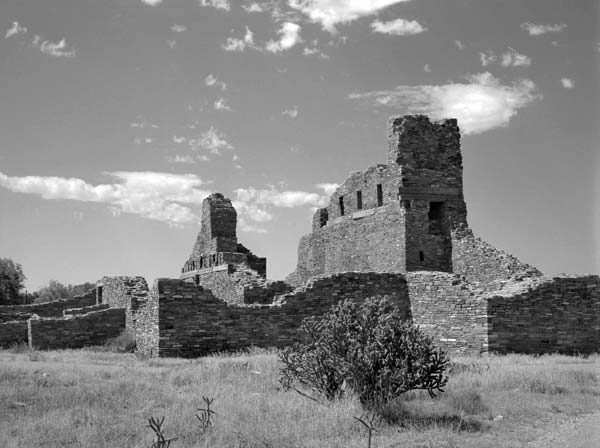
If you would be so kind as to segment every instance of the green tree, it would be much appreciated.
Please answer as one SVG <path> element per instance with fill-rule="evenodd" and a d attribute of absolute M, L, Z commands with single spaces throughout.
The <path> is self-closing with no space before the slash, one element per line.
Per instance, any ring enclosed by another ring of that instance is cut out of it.
<path fill-rule="evenodd" d="M 40 288 L 37 292 L 38 296 L 35 300 L 36 303 L 50 302 L 69 298 L 73 296 L 72 295 L 68 287 L 61 283 L 55 280 L 51 280 L 47 286 Z"/>
<path fill-rule="evenodd" d="M 20 303 L 20 297 L 19 292 L 24 286 L 24 282 L 26 278 L 22 271 L 22 267 L 19 263 L 15 263 L 12 259 L 6 258 L 0 258 L 0 305 L 15 304 Z"/>
<path fill-rule="evenodd" d="M 405 318 L 388 298 L 371 298 L 360 304 L 347 300 L 333 307 L 331 311 L 321 318 L 306 318 L 300 327 L 305 335 L 305 340 L 283 350 L 279 356 L 283 364 L 280 381 L 285 388 L 294 388 L 294 383 L 298 383 L 324 395 L 329 399 L 339 396 L 346 390 L 351 389 L 367 407 L 376 407 L 387 403 L 410 390 L 425 389 L 432 397 L 446 385 L 448 378 L 443 374 L 449 362 L 444 353 L 436 350 L 431 339 Z"/>

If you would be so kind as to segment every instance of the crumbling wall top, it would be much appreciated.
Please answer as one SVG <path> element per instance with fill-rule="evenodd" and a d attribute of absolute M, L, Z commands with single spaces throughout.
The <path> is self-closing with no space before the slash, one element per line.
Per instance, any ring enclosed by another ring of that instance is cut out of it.
<path fill-rule="evenodd" d="M 401 165 L 416 169 L 428 169 L 450 173 L 462 170 L 462 158 L 460 148 L 460 132 L 456 119 L 446 119 L 435 122 L 430 121 L 426 115 L 406 115 L 404 116 L 392 116 L 388 121 L 388 163 Z"/>
<path fill-rule="evenodd" d="M 201 230 L 199 234 L 192 253 L 192 258 L 197 258 L 201 255 L 219 252 L 237 252 L 237 238 L 236 233 L 237 217 L 237 213 L 230 200 L 219 193 L 214 193 L 204 199 L 202 206 Z"/>

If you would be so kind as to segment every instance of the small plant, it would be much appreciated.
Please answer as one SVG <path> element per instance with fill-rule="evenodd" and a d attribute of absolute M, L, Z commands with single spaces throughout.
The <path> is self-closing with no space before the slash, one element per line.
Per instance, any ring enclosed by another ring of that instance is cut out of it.
<path fill-rule="evenodd" d="M 377 426 L 381 423 L 381 419 L 375 414 L 368 413 L 370 414 L 364 414 L 359 417 L 354 417 L 354 419 L 361 423 L 368 431 L 368 435 L 367 448 L 371 448 L 372 437 L 372 433 L 376 430 Z"/>
<path fill-rule="evenodd" d="M 120 335 L 114 338 L 110 339 L 105 342 L 105 346 L 108 351 L 119 353 L 133 353 L 136 348 L 136 340 L 134 336 L 130 334 L 126 329 Z"/>
<path fill-rule="evenodd" d="M 205 403 L 206 407 L 197 409 L 201 414 L 196 414 L 196 418 L 197 418 L 200 424 L 201 433 L 205 433 L 209 428 L 213 426 L 214 422 L 213 423 L 212 416 L 216 413 L 210 409 L 211 404 L 214 402 L 214 398 L 210 398 L 203 396 L 202 398 Z"/>
<path fill-rule="evenodd" d="M 280 381 L 284 389 L 293 389 L 296 382 L 332 399 L 342 395 L 347 388 L 357 394 L 362 404 L 372 408 L 390 401 L 410 390 L 425 389 L 433 398 L 438 391 L 442 392 L 448 380 L 444 373 L 449 361 L 443 352 L 435 349 L 431 339 L 405 318 L 389 299 L 385 297 L 368 299 L 361 304 L 348 300 L 333 307 L 331 311 L 319 319 L 312 317 L 304 320 L 301 327 L 306 337 L 304 341 L 283 350 L 280 355 L 283 366 L 280 372 Z"/>
<path fill-rule="evenodd" d="M 157 440 L 151 446 L 151 448 L 169 448 L 172 442 L 178 440 L 178 437 L 167 439 L 164 437 L 162 426 L 166 417 L 162 416 L 164 417 L 156 419 L 152 417 L 148 419 L 149 424 L 146 426 L 152 429 L 156 436 Z"/>

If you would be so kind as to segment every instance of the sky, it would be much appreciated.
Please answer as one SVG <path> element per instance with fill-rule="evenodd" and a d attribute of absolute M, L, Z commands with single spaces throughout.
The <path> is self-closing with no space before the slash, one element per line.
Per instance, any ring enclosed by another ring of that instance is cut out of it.
<path fill-rule="evenodd" d="M 200 230 L 201 201 L 212 192 L 221 192 L 232 200 L 238 212 L 238 240 L 259 256 L 267 256 L 268 278 L 281 279 L 296 268 L 298 238 L 311 231 L 311 214 L 350 173 L 387 160 L 386 125 L 388 116 L 422 112 L 434 118 L 457 118 L 462 132 L 465 195 L 469 223 L 476 235 L 547 273 L 598 273 L 600 269 L 600 216 L 599 79 L 600 43 L 598 1 L 518 0 L 283 0 L 255 1 L 207 0 L 1 0 L 0 5 L 0 254 L 22 264 L 30 292 L 53 280 L 74 284 L 97 280 L 105 275 L 143 275 L 149 282 L 158 277 L 177 278 Z"/>

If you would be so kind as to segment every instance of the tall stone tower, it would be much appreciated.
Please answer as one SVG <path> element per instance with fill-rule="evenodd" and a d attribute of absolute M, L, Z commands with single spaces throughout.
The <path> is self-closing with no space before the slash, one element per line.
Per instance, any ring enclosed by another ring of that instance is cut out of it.
<path fill-rule="evenodd" d="M 353 172 L 333 194 L 327 207 L 317 210 L 313 218 L 313 232 L 301 238 L 299 245 L 297 270 L 286 279 L 296 285 L 315 275 L 349 271 L 401 272 L 424 270 L 452 272 L 452 231 L 467 226 L 462 180 L 462 158 L 460 148 L 460 133 L 455 118 L 433 123 L 423 114 L 389 118 L 388 127 L 388 164 L 378 164 L 360 172 Z"/>

